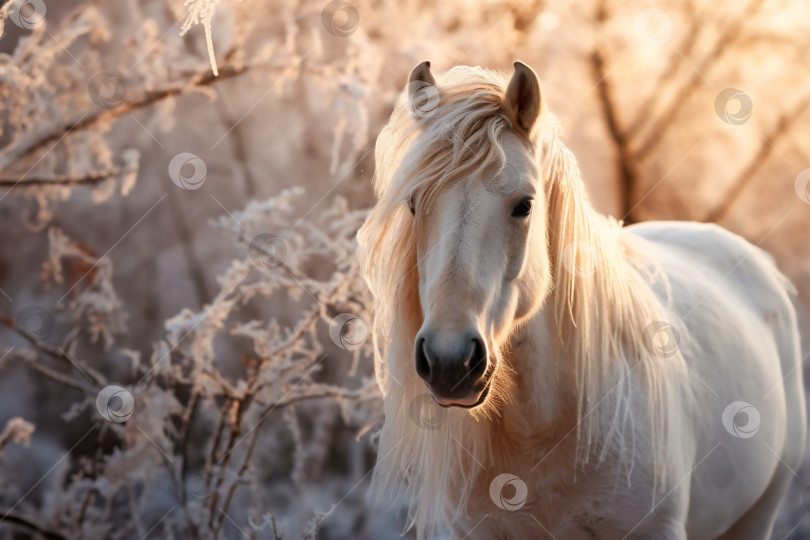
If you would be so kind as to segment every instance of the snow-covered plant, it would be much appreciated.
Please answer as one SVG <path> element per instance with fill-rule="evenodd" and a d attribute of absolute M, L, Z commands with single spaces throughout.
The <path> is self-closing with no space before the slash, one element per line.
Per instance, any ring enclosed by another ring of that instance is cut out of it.
<path fill-rule="evenodd" d="M 358 373 L 358 360 L 369 357 L 367 292 L 354 257 L 356 231 L 366 213 L 350 210 L 342 198 L 308 219 L 296 221 L 291 209 L 303 191 L 295 189 L 217 219 L 211 224 L 241 245 L 242 257 L 234 260 L 220 278 L 218 295 L 199 311 L 186 309 L 165 323 L 165 338 L 154 345 L 152 355 L 144 361 L 132 350 L 114 352 L 130 367 L 114 380 L 87 365 L 76 343 L 76 331 L 66 335 L 64 346 L 51 346 L 23 321 L 2 321 L 35 345 L 30 349 L 10 351 L 7 363 L 17 356 L 58 385 L 81 391 L 73 406 L 62 415 L 63 421 L 85 426 L 84 440 L 100 445 L 92 458 L 82 457 L 61 471 L 46 504 L 23 501 L 13 509 L 18 522 L 38 523 L 40 529 L 74 537 L 128 538 L 145 534 L 153 524 L 167 536 L 215 538 L 241 524 L 254 523 L 257 529 L 270 525 L 279 536 L 294 538 L 313 532 L 327 498 L 313 499 L 313 508 L 293 494 L 308 495 L 314 482 L 330 482 L 322 476 L 339 423 L 357 432 L 372 425 L 381 403 L 375 381 Z M 91 339 L 116 333 L 120 308 L 113 290 L 107 290 L 111 269 L 88 256 L 59 230 L 51 229 L 52 256 L 44 265 L 44 275 L 60 284 L 72 257 L 93 268 L 88 285 L 76 293 L 74 314 L 87 313 Z M 26 442 L 34 427 L 19 418 L 8 423 L 0 441 Z M 284 315 L 255 318 L 274 302 L 299 307 L 295 312 L 286 309 Z M 274 459 L 282 455 L 295 456 L 290 463 Z M 367 442 L 356 444 L 362 454 Z"/>

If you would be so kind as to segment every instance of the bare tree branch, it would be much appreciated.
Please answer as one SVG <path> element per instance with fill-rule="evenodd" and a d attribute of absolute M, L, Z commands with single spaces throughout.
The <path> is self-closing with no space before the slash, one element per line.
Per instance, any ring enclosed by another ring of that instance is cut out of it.
<path fill-rule="evenodd" d="M 65 540 L 68 538 L 61 533 L 46 528 L 39 524 L 33 519 L 31 519 L 19 513 L 8 511 L 3 513 L 1 509 L 3 521 L 6 521 L 20 528 L 25 529 L 30 533 L 33 533 L 41 536 L 49 540 Z"/>
<path fill-rule="evenodd" d="M 654 88 L 659 89 L 666 87 L 672 83 L 682 64 L 683 58 L 690 55 L 704 26 L 697 21 L 698 16 L 693 3 L 687 3 L 688 15 L 692 22 L 688 33 L 670 55 L 667 61 L 667 66 L 655 83 Z M 648 121 L 651 115 L 656 109 L 659 104 L 662 93 L 657 91 L 648 93 L 638 111 L 627 130 L 628 134 L 639 133 L 644 123 Z"/>
<path fill-rule="evenodd" d="M 688 102 L 690 97 L 699 88 L 703 86 L 704 76 L 740 36 L 743 24 L 751 18 L 761 7 L 763 0 L 752 0 L 737 17 L 733 19 L 718 37 L 708 55 L 701 60 L 693 71 L 691 77 L 684 81 L 676 91 L 667 109 L 656 118 L 648 123 L 649 127 L 646 131 L 649 135 L 638 146 L 634 153 L 637 160 L 644 160 L 667 132 L 667 128 Z"/>
<path fill-rule="evenodd" d="M 19 335 L 24 338 L 37 348 L 53 357 L 68 363 L 70 366 L 75 368 L 88 378 L 92 384 L 96 386 L 96 389 L 90 389 L 63 374 L 54 371 L 40 364 L 29 362 L 36 370 L 58 382 L 62 383 L 81 391 L 89 395 L 95 395 L 98 389 L 101 385 L 101 376 L 87 365 L 79 364 L 66 353 L 62 348 L 51 345 L 43 341 L 35 335 L 25 329 L 18 326 L 13 319 L 0 313 L 0 323 L 15 331 Z"/>
<path fill-rule="evenodd" d="M 31 187 L 35 186 L 39 187 L 48 186 L 71 187 L 76 187 L 84 185 L 96 185 L 108 179 L 137 171 L 137 167 L 121 168 L 117 167 L 104 170 L 94 171 L 84 175 L 58 175 L 34 177 L 35 178 L 0 177 L 0 188 L 12 188 L 19 184 L 23 187 Z"/>
<path fill-rule="evenodd" d="M 759 149 L 729 188 L 725 192 L 718 203 L 707 214 L 703 221 L 717 222 L 726 218 L 732 206 L 755 177 L 756 173 L 767 161 L 773 151 L 775 144 L 788 133 L 791 128 L 810 107 L 810 94 L 808 94 L 792 108 L 781 115 L 778 121 L 771 131 L 765 135 L 760 145 Z"/>
<path fill-rule="evenodd" d="M 608 133 L 615 145 L 617 154 L 617 165 L 620 188 L 621 211 L 624 221 L 629 224 L 635 221 L 633 213 L 634 203 L 634 196 L 637 180 L 637 176 L 626 133 L 622 128 L 619 121 L 611 84 L 608 78 L 604 48 L 597 44 L 590 55 L 592 74 L 597 86 L 600 106 L 607 126 Z M 607 0 L 603 0 L 598 4 L 595 16 L 597 22 L 602 25 L 609 19 Z"/>
<path fill-rule="evenodd" d="M 126 102 L 114 108 L 98 111 L 57 127 L 50 132 L 27 144 L 13 147 L 4 152 L 0 152 L 0 170 L 6 169 L 10 164 L 27 158 L 50 145 L 57 142 L 65 135 L 103 125 L 125 115 L 153 106 L 167 99 L 190 94 L 198 88 L 206 87 L 218 82 L 234 78 L 259 68 L 268 68 L 273 69 L 278 66 L 263 64 L 224 65 L 217 77 L 207 70 L 189 76 L 189 80 L 183 79 L 175 85 L 159 90 L 147 92 L 137 99 Z"/>

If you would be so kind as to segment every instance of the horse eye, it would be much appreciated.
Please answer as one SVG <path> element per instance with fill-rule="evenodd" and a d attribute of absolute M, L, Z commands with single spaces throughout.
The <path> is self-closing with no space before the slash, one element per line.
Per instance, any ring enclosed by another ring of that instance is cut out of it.
<path fill-rule="evenodd" d="M 528 198 L 522 200 L 513 208 L 512 213 L 512 217 L 516 217 L 521 218 L 527 217 L 530 213 L 532 208 L 532 199 Z"/>
<path fill-rule="evenodd" d="M 413 195 L 412 195 L 408 198 L 408 202 L 410 213 L 415 216 L 415 204 Z"/>

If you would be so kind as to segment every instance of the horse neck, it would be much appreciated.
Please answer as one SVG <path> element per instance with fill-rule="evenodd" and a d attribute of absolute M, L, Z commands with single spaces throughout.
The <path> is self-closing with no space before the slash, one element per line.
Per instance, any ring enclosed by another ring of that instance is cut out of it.
<path fill-rule="evenodd" d="M 554 444 L 567 434 L 576 423 L 576 410 L 577 396 L 575 372 L 575 363 L 564 353 L 556 333 L 555 317 L 547 310 L 540 310 L 515 333 L 511 340 L 507 359 L 515 372 L 510 398 L 504 406 L 502 415 L 498 421 L 492 423 L 492 429 L 509 440 L 525 441 L 530 444 L 545 443 Z"/>

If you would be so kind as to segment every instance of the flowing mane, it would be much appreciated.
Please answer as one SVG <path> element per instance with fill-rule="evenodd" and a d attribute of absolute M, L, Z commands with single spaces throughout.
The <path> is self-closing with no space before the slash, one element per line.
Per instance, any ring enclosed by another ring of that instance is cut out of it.
<path fill-rule="evenodd" d="M 410 516 L 420 535 L 430 537 L 443 510 L 462 512 L 477 474 L 476 463 L 488 466 L 496 459 L 492 434 L 510 403 L 515 374 L 509 360 L 509 348 L 492 352 L 500 356 L 489 400 L 478 409 L 436 409 L 441 420 L 427 430 L 414 419 L 414 406 L 427 391 L 412 369 L 414 339 L 422 323 L 415 237 L 420 224 L 420 212 L 413 219 L 408 208 L 408 197 L 415 192 L 428 213 L 436 193 L 474 173 L 502 170 L 506 162 L 501 135 L 514 128 L 502 108 L 508 80 L 498 73 L 477 68 L 456 67 L 439 83 L 439 100 L 431 115 L 416 115 L 405 92 L 377 141 L 374 189 L 379 201 L 358 235 L 367 278 L 375 299 L 374 343 L 376 376 L 385 396 L 385 423 L 381 434 L 379 463 L 375 472 L 376 482 L 384 491 L 403 480 L 415 503 Z M 638 444 L 653 448 L 656 483 L 667 475 L 666 459 L 674 428 L 670 412 L 682 407 L 688 386 L 678 382 L 689 379 L 683 356 L 693 345 L 680 318 L 652 290 L 667 291 L 669 284 L 655 261 L 643 254 L 646 241 L 624 233 L 620 223 L 596 213 L 586 196 L 576 160 L 561 140 L 561 129 L 551 114 L 544 111 L 532 135 L 547 201 L 548 238 L 536 239 L 532 249 L 547 249 L 552 267 L 552 289 L 543 310 L 551 322 L 555 362 L 574 362 L 576 383 L 576 461 L 580 466 L 618 454 L 629 482 Z M 671 324 L 680 336 L 679 349 L 665 359 L 655 355 L 647 327 L 652 320 Z M 633 406 L 632 381 L 646 389 L 646 407 Z M 635 440 L 636 425 L 649 422 L 651 441 Z M 446 495 L 451 487 L 464 494 L 454 508 L 447 508 Z"/>

